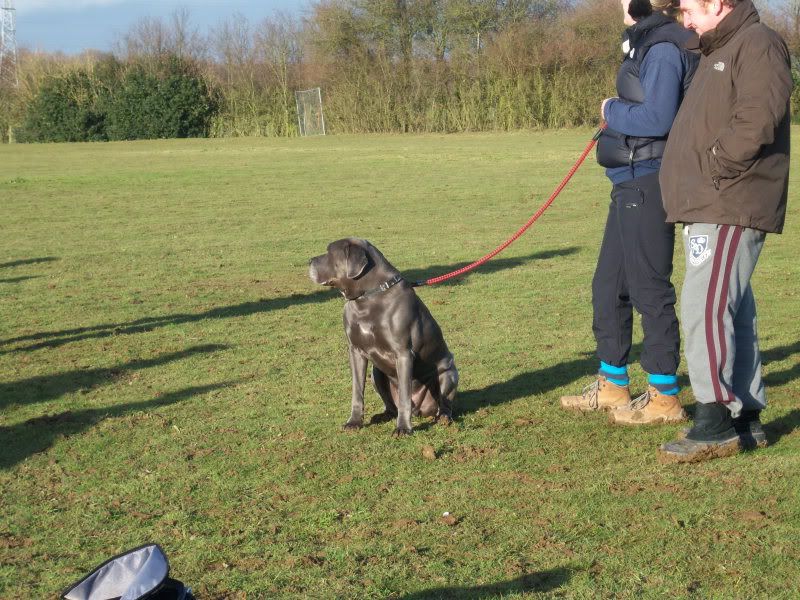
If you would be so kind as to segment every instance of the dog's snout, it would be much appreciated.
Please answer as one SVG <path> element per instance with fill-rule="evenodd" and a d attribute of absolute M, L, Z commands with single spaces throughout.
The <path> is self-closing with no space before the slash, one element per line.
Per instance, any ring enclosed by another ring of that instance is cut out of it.
<path fill-rule="evenodd" d="M 324 276 L 320 273 L 318 257 L 313 257 L 309 262 L 308 273 L 311 280 L 318 284 L 324 284 Z"/>

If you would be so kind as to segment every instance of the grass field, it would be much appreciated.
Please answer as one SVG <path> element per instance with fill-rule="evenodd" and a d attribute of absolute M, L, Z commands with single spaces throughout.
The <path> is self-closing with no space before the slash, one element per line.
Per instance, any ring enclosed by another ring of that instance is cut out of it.
<path fill-rule="evenodd" d="M 429 598 L 602 597 L 793 598 L 800 588 L 800 325 L 800 196 L 795 157 L 785 235 L 769 237 L 754 280 L 770 407 L 764 414 L 770 448 L 694 466 L 660 466 L 655 448 L 675 435 L 679 427 L 612 428 L 601 415 L 575 416 L 558 408 L 559 395 L 580 390 L 596 369 L 591 328 L 590 284 L 610 187 L 591 157 L 545 216 L 523 238 L 482 269 L 456 282 L 419 290 L 444 332 L 462 374 L 454 426 L 445 429 L 420 420 L 412 438 L 392 439 L 393 424 L 375 425 L 349 435 L 339 430 L 349 413 L 350 378 L 341 320 L 342 298 L 308 280 L 306 263 L 332 240 L 352 235 L 369 239 L 412 280 L 437 275 L 481 256 L 512 234 L 546 198 L 584 147 L 591 130 L 496 135 L 327 137 L 310 139 L 162 141 L 73 145 L 0 145 L 0 599 L 55 598 L 64 587 L 119 551 L 153 540 L 163 545 L 175 576 L 193 587 L 199 598 Z M 681 401 L 691 409 L 693 402 L 683 364 Z M 371 388 L 366 399 L 368 416 L 382 407 Z M 633 366 L 633 391 L 642 391 L 646 378 Z M 682 280 L 682 257 L 676 254 L 676 285 Z"/>

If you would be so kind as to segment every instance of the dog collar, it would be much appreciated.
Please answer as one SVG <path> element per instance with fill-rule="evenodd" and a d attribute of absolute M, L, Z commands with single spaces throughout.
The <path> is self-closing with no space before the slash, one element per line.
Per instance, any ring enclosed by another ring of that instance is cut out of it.
<path fill-rule="evenodd" d="M 377 287 L 366 291 L 360 295 L 356 297 L 348 300 L 351 301 L 357 300 L 359 299 L 386 291 L 398 283 L 403 281 L 403 277 L 399 274 L 384 282 Z"/>

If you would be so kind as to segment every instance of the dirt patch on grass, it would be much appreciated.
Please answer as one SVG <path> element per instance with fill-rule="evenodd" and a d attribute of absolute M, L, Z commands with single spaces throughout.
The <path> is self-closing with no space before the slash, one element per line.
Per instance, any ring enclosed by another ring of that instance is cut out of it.
<path fill-rule="evenodd" d="M 456 449 L 453 453 L 452 457 L 455 461 L 460 463 L 490 457 L 494 457 L 498 455 L 498 451 L 496 448 L 492 448 L 472 446 L 463 446 Z"/>

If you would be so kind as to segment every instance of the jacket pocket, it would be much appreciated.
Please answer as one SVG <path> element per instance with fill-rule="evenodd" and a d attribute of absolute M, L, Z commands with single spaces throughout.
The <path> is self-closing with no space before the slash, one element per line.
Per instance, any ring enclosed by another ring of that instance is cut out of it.
<path fill-rule="evenodd" d="M 720 190 L 720 173 L 716 158 L 713 153 L 712 148 L 708 148 L 704 153 L 705 164 L 703 166 L 703 173 L 705 181 L 710 181 L 716 191 Z"/>
<path fill-rule="evenodd" d="M 617 168 L 631 165 L 631 151 L 627 143 L 627 136 L 606 127 L 602 132 L 596 148 L 596 157 L 598 164 L 603 167 L 608 168 Z"/>

